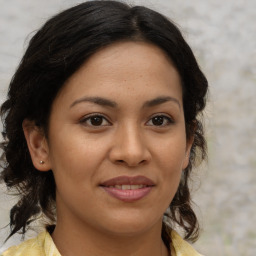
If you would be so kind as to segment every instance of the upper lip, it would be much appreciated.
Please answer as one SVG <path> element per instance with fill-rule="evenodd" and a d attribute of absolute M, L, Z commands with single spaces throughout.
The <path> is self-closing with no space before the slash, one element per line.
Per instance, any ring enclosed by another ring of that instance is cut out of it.
<path fill-rule="evenodd" d="M 106 186 L 106 187 L 110 186 L 121 185 L 139 185 L 154 186 L 155 184 L 152 180 L 144 176 L 120 176 L 107 180 L 100 184 L 102 186 Z"/>

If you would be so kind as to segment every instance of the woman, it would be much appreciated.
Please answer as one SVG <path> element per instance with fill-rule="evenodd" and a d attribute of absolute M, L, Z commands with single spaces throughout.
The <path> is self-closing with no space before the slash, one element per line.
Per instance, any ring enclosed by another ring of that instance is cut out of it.
<path fill-rule="evenodd" d="M 21 200 L 11 209 L 11 236 L 21 230 L 24 235 L 31 221 L 43 214 L 50 222 L 45 231 L 38 236 L 6 251 L 2 255 L 137 255 L 200 255 L 175 232 L 173 228 L 183 229 L 185 240 L 196 241 L 199 229 L 197 219 L 192 209 L 188 182 L 196 157 L 204 158 L 206 147 L 201 123 L 198 118 L 205 106 L 208 83 L 199 68 L 191 50 L 174 24 L 158 13 L 144 7 L 132 7 L 116 1 L 90 1 L 71 8 L 50 19 L 34 36 L 11 82 L 7 99 L 0 108 L 4 123 L 3 162 L 2 178 L 9 187 L 18 191 Z"/>

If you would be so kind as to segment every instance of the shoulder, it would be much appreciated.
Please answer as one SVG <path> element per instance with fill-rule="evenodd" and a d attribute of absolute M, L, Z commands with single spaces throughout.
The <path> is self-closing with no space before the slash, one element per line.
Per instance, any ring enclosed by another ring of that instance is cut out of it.
<path fill-rule="evenodd" d="M 48 232 L 44 231 L 45 232 L 40 233 L 36 238 L 30 239 L 16 246 L 11 247 L 1 254 L 1 256 L 61 256 L 57 250 L 51 237 Z"/>
<path fill-rule="evenodd" d="M 190 245 L 190 244 L 182 239 L 182 238 L 176 231 L 172 230 L 171 235 L 172 240 L 172 244 L 175 250 L 176 254 L 176 256 L 204 256 L 200 254 Z"/>

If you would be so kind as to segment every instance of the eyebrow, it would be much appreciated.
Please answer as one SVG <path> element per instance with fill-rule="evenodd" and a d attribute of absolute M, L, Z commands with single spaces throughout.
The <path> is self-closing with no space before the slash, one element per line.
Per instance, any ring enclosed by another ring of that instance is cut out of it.
<path fill-rule="evenodd" d="M 147 101 L 143 104 L 143 108 L 147 107 L 151 107 L 159 105 L 170 101 L 176 103 L 181 110 L 181 106 L 180 103 L 176 98 L 168 96 L 161 96 L 159 97 L 158 97 L 154 99 Z"/>
<path fill-rule="evenodd" d="M 100 97 L 84 97 L 74 101 L 70 106 L 70 108 L 74 106 L 79 103 L 85 102 L 89 102 L 93 103 L 103 106 L 113 107 L 111 108 L 117 107 L 117 103 L 108 99 Z"/>
<path fill-rule="evenodd" d="M 70 108 L 80 103 L 85 102 L 89 102 L 97 104 L 97 105 L 106 106 L 113 108 L 117 107 L 118 106 L 117 103 L 111 100 L 105 98 L 99 97 L 84 97 L 74 101 L 70 106 Z M 180 103 L 176 98 L 168 96 L 161 96 L 154 99 L 147 101 L 143 104 L 142 108 L 153 107 L 170 101 L 176 103 L 181 109 Z"/>

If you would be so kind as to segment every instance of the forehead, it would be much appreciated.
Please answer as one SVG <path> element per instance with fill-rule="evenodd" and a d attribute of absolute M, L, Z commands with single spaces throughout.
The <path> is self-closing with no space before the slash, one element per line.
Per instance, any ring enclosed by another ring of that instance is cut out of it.
<path fill-rule="evenodd" d="M 163 50 L 156 46 L 145 42 L 132 42 L 118 42 L 104 48 L 97 52 L 93 55 L 86 61 L 82 67 L 82 69 L 87 69 L 88 73 L 91 71 L 95 72 L 96 71 L 110 73 L 115 74 L 119 73 L 120 76 L 124 73 L 132 72 L 133 76 L 140 73 L 147 73 L 147 71 L 155 71 L 153 75 L 158 75 L 163 68 L 164 67 L 170 71 L 170 67 L 174 70 L 174 65 L 170 59 Z"/>
<path fill-rule="evenodd" d="M 71 76 L 65 84 L 61 94 L 69 94 L 69 97 L 74 99 L 79 96 L 103 96 L 107 94 L 112 97 L 120 97 L 124 95 L 131 97 L 146 95 L 150 98 L 166 94 L 170 96 L 182 97 L 180 78 L 178 73 L 171 61 L 159 47 L 145 42 L 118 42 L 102 49 L 93 55 L 82 65 L 80 69 Z"/>

